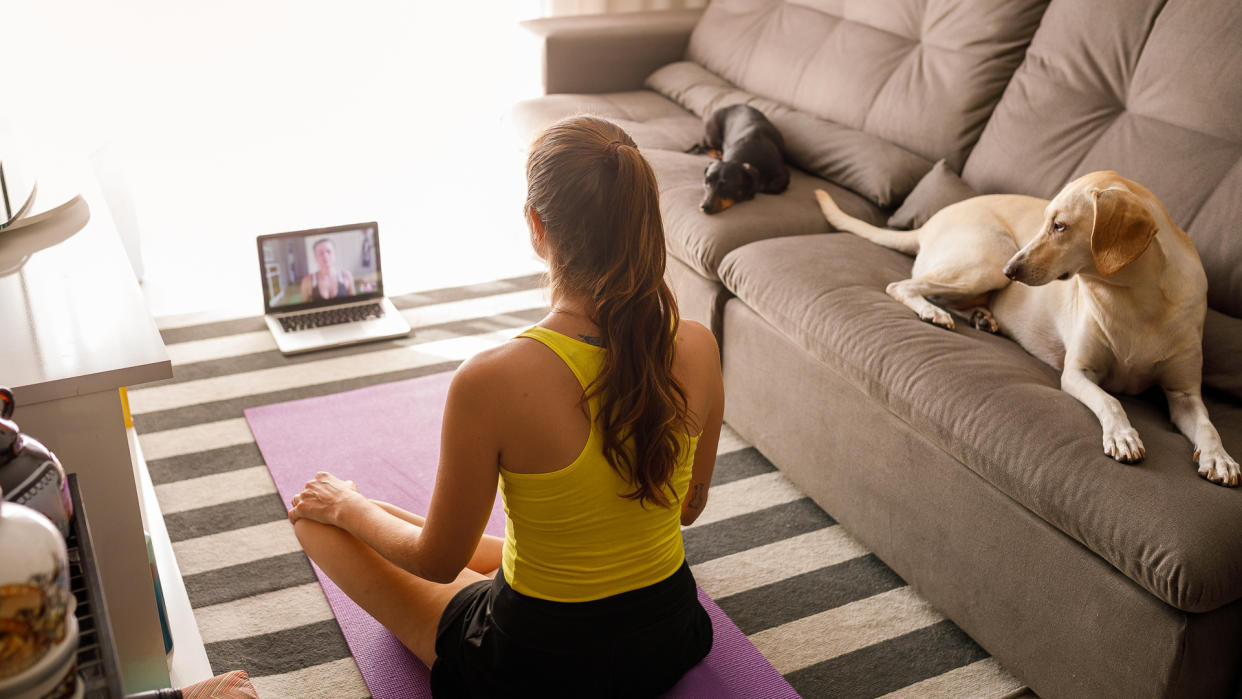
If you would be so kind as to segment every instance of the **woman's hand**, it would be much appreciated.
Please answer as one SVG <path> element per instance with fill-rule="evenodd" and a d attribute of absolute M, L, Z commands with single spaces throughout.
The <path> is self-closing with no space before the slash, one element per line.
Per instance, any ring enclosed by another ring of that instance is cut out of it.
<path fill-rule="evenodd" d="M 292 524 L 303 518 L 331 525 L 339 525 L 345 511 L 349 508 L 369 502 L 359 492 L 354 482 L 342 480 L 326 472 L 318 472 L 314 479 L 306 483 L 304 490 L 292 498 L 289 519 Z"/>

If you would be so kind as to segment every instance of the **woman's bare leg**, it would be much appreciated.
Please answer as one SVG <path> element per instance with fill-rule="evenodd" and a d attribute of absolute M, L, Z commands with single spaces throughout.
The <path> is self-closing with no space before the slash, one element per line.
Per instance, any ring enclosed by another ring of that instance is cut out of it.
<path fill-rule="evenodd" d="M 372 548 L 344 530 L 302 518 L 294 524 L 295 534 L 309 556 L 339 588 L 389 630 L 430 669 L 436 658 L 435 638 L 440 619 L 447 604 L 458 591 L 472 583 L 488 579 L 484 575 L 468 568 L 463 570 L 453 582 L 444 584 L 430 582 L 399 568 L 381 556 Z"/>
<path fill-rule="evenodd" d="M 501 565 L 504 539 L 484 534 L 467 566 L 470 569 L 483 574 L 492 578 Z M 389 503 L 373 499 L 372 501 L 394 516 L 421 527 L 425 525 L 425 517 L 407 511 Z"/>

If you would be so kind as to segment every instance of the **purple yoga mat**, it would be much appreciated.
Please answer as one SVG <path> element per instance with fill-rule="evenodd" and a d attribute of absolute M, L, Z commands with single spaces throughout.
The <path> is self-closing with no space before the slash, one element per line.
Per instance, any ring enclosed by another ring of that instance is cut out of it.
<path fill-rule="evenodd" d="M 426 513 L 435 482 L 443 408 L 452 372 L 438 374 L 331 395 L 247 409 L 244 413 L 285 505 L 318 470 L 356 481 L 361 492 L 417 513 Z M 700 588 L 698 596 L 714 622 L 714 644 L 711 653 L 665 696 L 678 698 L 705 699 L 768 697 L 774 699 L 799 696 L 719 607 Z M 429 670 L 388 631 L 352 601 L 316 566 L 315 571 L 371 694 L 376 698 L 430 699 Z M 504 536 L 504 513 L 498 497 L 486 530 L 489 534 Z"/>

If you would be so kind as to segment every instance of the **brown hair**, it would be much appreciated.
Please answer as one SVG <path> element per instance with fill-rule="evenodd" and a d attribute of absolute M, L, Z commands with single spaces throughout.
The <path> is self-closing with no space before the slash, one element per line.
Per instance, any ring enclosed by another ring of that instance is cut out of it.
<path fill-rule="evenodd" d="M 618 126 L 594 117 L 579 116 L 565 119 L 545 130 L 532 144 L 527 163 L 527 211 L 533 208 L 542 221 L 547 241 L 550 284 L 554 290 L 586 299 L 607 350 L 601 371 L 583 399 L 599 396 L 604 455 L 610 464 L 634 489 L 625 497 L 672 506 L 669 485 L 682 448 L 677 432 L 684 427 L 687 410 L 685 392 L 672 375 L 674 340 L 679 320 L 677 304 L 665 281 L 665 241 L 655 176 L 633 139 Z"/>

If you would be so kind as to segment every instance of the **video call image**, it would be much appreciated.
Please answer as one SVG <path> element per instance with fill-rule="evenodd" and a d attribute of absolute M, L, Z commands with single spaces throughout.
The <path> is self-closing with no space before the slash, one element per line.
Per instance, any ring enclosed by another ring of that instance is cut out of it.
<path fill-rule="evenodd" d="M 376 291 L 379 283 L 374 242 L 374 231 L 368 227 L 355 230 L 279 238 L 263 242 L 265 284 L 271 307 L 289 306 L 340 298 Z"/>

